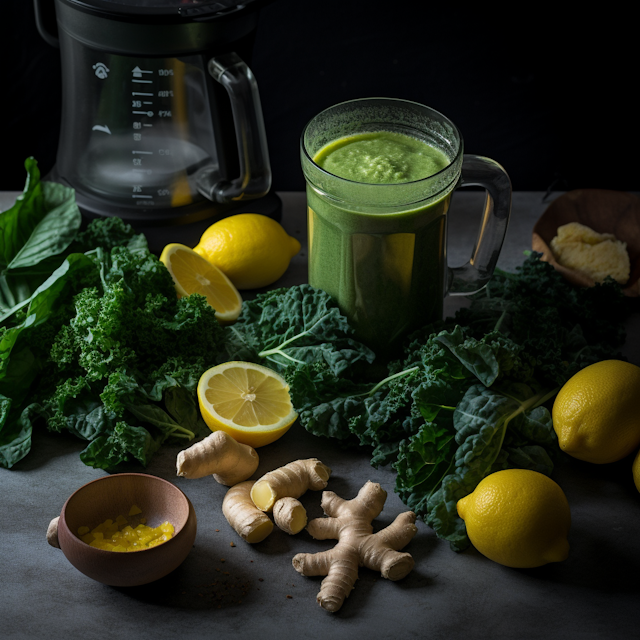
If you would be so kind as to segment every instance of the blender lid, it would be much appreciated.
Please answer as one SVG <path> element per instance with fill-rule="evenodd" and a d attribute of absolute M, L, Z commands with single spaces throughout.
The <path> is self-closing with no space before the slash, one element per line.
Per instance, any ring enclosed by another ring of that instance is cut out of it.
<path fill-rule="evenodd" d="M 208 19 L 242 10 L 252 4 L 265 4 L 259 0 L 63 0 L 65 3 L 80 9 L 113 15 L 130 16 L 179 16 L 189 19 Z"/>

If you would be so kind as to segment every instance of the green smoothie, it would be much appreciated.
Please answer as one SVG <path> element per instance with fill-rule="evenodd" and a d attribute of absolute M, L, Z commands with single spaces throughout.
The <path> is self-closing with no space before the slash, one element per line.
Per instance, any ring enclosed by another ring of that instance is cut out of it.
<path fill-rule="evenodd" d="M 345 137 L 327 144 L 313 156 L 313 162 L 340 180 L 341 199 L 333 198 L 308 183 L 307 194 L 309 214 L 309 283 L 323 289 L 335 299 L 354 327 L 358 338 L 378 352 L 389 353 L 409 331 L 441 317 L 446 275 L 445 245 L 446 217 L 453 184 L 434 197 L 420 195 L 420 188 L 416 186 L 414 203 L 396 207 L 385 207 L 359 202 L 362 184 L 369 184 L 382 197 L 382 190 L 406 183 L 415 183 L 439 172 L 451 163 L 442 151 L 419 139 L 391 131 L 378 131 Z M 352 183 L 353 197 L 348 192 Z M 325 183 L 330 186 L 331 176 Z"/>
<path fill-rule="evenodd" d="M 420 140 L 403 134 L 389 131 L 380 131 L 351 136 L 339 139 L 322 148 L 313 159 L 316 164 L 334 175 L 356 182 L 375 184 L 391 184 L 415 181 L 434 175 L 449 164 L 449 160 L 444 153 Z"/>

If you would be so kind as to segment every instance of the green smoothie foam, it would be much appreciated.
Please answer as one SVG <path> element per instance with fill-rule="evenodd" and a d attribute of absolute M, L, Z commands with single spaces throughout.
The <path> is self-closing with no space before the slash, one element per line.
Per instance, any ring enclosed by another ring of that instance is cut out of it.
<path fill-rule="evenodd" d="M 449 160 L 444 153 L 413 137 L 390 131 L 381 131 L 350 136 L 334 141 L 320 150 L 313 159 L 315 163 L 332 174 L 355 182 L 374 184 L 391 184 L 416 181 L 433 175 L 449 165 Z"/>
<path fill-rule="evenodd" d="M 367 183 L 383 189 L 427 178 L 451 164 L 448 157 L 441 151 L 416 138 L 389 131 L 353 135 L 333 141 L 314 154 L 313 162 L 329 173 L 352 182 L 354 195 L 350 198 L 348 183 L 340 186 L 347 202 L 326 198 L 310 186 L 307 190 L 309 217 L 309 283 L 325 290 L 335 299 L 354 327 L 358 338 L 382 354 L 412 329 L 441 318 L 446 268 L 445 251 L 446 214 L 453 186 L 435 200 L 426 194 L 419 199 L 425 202 L 405 206 L 391 212 L 378 212 L 375 207 L 358 201 L 358 184 Z"/>

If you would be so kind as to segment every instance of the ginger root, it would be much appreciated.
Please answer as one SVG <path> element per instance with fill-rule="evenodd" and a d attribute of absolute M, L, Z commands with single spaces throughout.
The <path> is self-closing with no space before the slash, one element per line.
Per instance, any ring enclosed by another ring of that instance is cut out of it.
<path fill-rule="evenodd" d="M 223 500 L 222 508 L 223 514 L 229 523 L 242 539 L 251 544 L 263 541 L 273 531 L 273 523 L 267 515 L 253 504 L 250 493 L 254 481 L 245 481 L 231 487 L 227 492 Z"/>
<path fill-rule="evenodd" d="M 315 458 L 303 460 L 297 460 L 266 474 L 256 481 L 251 491 L 251 497 L 256 507 L 266 512 L 270 512 L 278 500 L 285 497 L 300 498 L 308 489 L 317 490 L 324 489 L 331 473 L 331 469 Z"/>
<path fill-rule="evenodd" d="M 276 525 L 290 535 L 294 535 L 300 532 L 307 524 L 307 513 L 305 508 L 297 499 L 290 497 L 285 497 L 276 501 L 273 508 L 273 515 Z"/>
<path fill-rule="evenodd" d="M 234 438 L 223 431 L 219 430 L 212 433 L 201 441 L 182 451 L 178 454 L 176 462 L 177 475 L 192 479 L 213 475 L 214 479 L 221 484 L 228 486 L 232 486 L 250 477 L 257 469 L 259 462 L 258 454 L 252 447 L 237 442 Z"/>
<path fill-rule="evenodd" d="M 293 558 L 292 563 L 296 571 L 306 576 L 325 575 L 317 600 L 322 608 L 334 612 L 339 609 L 353 588 L 358 576 L 358 567 L 363 566 L 381 572 L 383 577 L 394 581 L 405 577 L 415 565 L 411 554 L 399 552 L 417 534 L 416 515 L 412 512 L 402 513 L 385 529 L 373 534 L 372 520 L 381 514 L 388 493 L 378 484 L 368 481 L 360 490 L 356 498 L 349 500 L 342 499 L 333 492 L 323 491 L 322 504 L 323 511 L 330 517 L 313 519 L 306 528 L 315 540 L 337 539 L 339 543 L 332 549 L 315 554 L 299 553 Z"/>

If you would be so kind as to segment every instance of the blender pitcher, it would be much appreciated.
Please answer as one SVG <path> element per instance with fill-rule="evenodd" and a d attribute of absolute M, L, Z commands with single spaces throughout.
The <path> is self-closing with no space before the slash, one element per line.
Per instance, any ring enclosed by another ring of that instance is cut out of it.
<path fill-rule="evenodd" d="M 238 52 L 250 55 L 261 0 L 204 2 L 181 0 L 55 0 L 56 28 L 52 29 L 46 18 L 51 16 L 52 0 L 34 0 L 39 32 L 49 43 L 60 48 L 63 83 L 63 98 L 60 143 L 52 178 L 74 187 L 80 209 L 90 217 L 117 215 L 139 228 L 172 225 L 182 226 L 228 212 L 247 200 L 253 200 L 251 211 L 279 217 L 280 203 L 273 193 L 261 207 L 257 200 L 267 195 L 272 183 L 267 144 L 256 80 Z"/>

